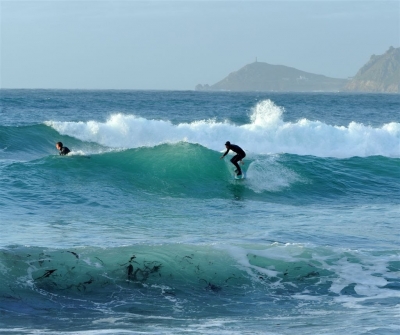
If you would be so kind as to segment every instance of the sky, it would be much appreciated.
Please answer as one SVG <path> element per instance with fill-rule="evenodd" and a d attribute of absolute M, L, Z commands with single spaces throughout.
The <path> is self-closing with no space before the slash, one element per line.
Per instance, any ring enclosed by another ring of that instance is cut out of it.
<path fill-rule="evenodd" d="M 165 90 L 193 90 L 197 84 L 214 84 L 233 72 L 255 61 L 288 66 L 304 71 L 336 78 L 346 78 L 354 76 L 373 54 L 380 55 L 386 52 L 390 46 L 400 47 L 400 0 L 392 1 L 379 0 L 371 1 L 362 0 L 346 1 L 335 0 L 301 1 L 202 1 L 132 1 L 59 0 L 43 1 L 0 0 L 0 88 L 108 89 Z"/>

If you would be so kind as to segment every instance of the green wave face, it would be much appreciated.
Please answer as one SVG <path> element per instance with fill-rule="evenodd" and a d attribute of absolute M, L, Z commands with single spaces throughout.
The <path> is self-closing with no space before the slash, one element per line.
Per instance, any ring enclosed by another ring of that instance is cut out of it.
<path fill-rule="evenodd" d="M 0 289 L 1 296 L 7 298 L 0 300 L 0 308 L 16 311 L 33 308 L 40 310 L 59 310 L 60 316 L 64 313 L 78 312 L 83 305 L 89 314 L 102 310 L 111 315 L 137 310 L 144 316 L 147 309 L 152 316 L 170 315 L 170 308 L 179 308 L 180 312 L 192 317 L 197 315 L 210 316 L 215 312 L 242 315 L 252 305 L 252 313 L 258 314 L 256 306 L 263 306 L 260 313 L 270 310 L 273 315 L 278 315 L 286 309 L 303 307 L 316 308 L 328 298 L 333 306 L 348 303 L 362 306 L 374 302 L 379 304 L 379 295 L 396 294 L 396 285 L 390 280 L 392 271 L 399 271 L 399 264 L 394 260 L 395 252 L 373 253 L 343 250 L 326 247 L 306 247 L 302 245 L 286 245 L 274 243 L 268 246 L 234 246 L 142 245 L 112 248 L 79 248 L 52 250 L 35 247 L 9 247 L 0 254 L 0 278 L 3 284 Z M 377 261 L 382 266 L 375 266 Z"/>
<path fill-rule="evenodd" d="M 230 162 L 230 154 L 221 160 L 221 153 L 206 148 L 197 144 L 182 142 L 175 144 L 164 144 L 156 146 L 124 150 L 110 150 L 90 155 L 74 154 L 63 157 L 56 154 L 24 162 L 17 162 L 0 166 L 13 180 L 0 180 L 3 192 L 27 190 L 34 186 L 43 185 L 32 194 L 32 199 L 53 197 L 59 193 L 60 182 L 71 194 L 70 198 L 76 197 L 76 202 L 80 202 L 82 198 L 109 198 L 109 201 L 130 195 L 137 199 L 154 195 L 159 196 L 200 199 L 243 197 L 250 199 L 272 202 L 312 203 L 327 200 L 345 201 L 349 197 L 371 198 L 375 202 L 379 200 L 381 194 L 391 192 L 393 199 L 398 198 L 399 182 L 397 172 L 400 165 L 399 159 L 376 156 L 361 158 L 336 159 L 284 154 L 278 155 L 249 155 L 244 160 L 242 167 L 246 177 L 244 180 L 234 180 L 234 167 Z"/>

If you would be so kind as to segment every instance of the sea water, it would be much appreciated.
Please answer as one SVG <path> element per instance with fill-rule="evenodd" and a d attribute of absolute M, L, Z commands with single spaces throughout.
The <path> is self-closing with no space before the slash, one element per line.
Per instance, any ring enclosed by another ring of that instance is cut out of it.
<path fill-rule="evenodd" d="M 0 332 L 8 334 L 324 334 L 399 334 L 400 324 L 400 95 L 320 93 L 260 93 L 151 91 L 0 90 Z M 229 154 L 221 160 L 227 140 L 242 147 L 247 155 L 244 161 L 245 180 L 235 180 Z M 59 140 L 72 151 L 68 156 L 59 156 L 54 145 Z"/>

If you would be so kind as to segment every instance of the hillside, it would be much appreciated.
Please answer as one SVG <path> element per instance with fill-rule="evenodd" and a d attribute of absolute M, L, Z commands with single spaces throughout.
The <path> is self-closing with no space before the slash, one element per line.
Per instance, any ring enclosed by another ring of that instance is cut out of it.
<path fill-rule="evenodd" d="M 217 90 L 240 91 L 274 91 L 301 92 L 322 91 L 329 92 L 341 90 L 348 80 L 344 79 L 339 79 L 331 78 L 321 75 L 313 74 L 282 65 L 273 65 L 261 62 L 255 62 L 245 66 L 237 71 L 230 74 L 227 77 L 213 85 L 197 85 L 195 90 L 209 90 L 213 91 Z"/>
<path fill-rule="evenodd" d="M 395 93 L 400 93 L 400 48 L 396 48 L 390 47 L 386 53 L 382 55 L 372 55 L 369 61 L 361 68 L 353 79 L 349 82 L 347 84 L 344 89 L 345 91 L 360 92 Z"/>

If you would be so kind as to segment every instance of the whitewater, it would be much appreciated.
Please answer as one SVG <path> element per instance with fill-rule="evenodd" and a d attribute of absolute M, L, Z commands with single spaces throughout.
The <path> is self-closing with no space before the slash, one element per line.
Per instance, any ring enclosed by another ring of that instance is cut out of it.
<path fill-rule="evenodd" d="M 232 137 L 250 153 L 259 154 L 287 153 L 301 155 L 311 155 L 321 157 L 334 157 L 341 158 L 357 156 L 363 157 L 378 155 L 393 157 L 400 157 L 400 124 L 394 121 L 377 128 L 353 122 L 345 126 L 330 125 L 320 121 L 311 121 L 303 118 L 296 122 L 284 122 L 282 118 L 284 109 L 274 104 L 271 100 L 267 99 L 256 104 L 252 111 L 248 124 L 239 125 L 233 124 L 227 120 L 223 122 L 217 122 L 213 120 L 203 120 L 186 123 L 174 124 L 169 121 L 157 120 L 149 120 L 134 115 L 114 114 L 105 122 L 90 121 L 86 122 L 68 122 L 46 121 L 45 124 L 53 128 L 63 135 L 68 135 L 86 142 L 94 142 L 110 148 L 136 148 L 146 146 L 153 146 L 165 143 L 176 143 L 181 141 L 199 144 L 212 150 L 221 150 L 221 143 Z"/>
<path fill-rule="evenodd" d="M 400 146 L 400 96 L 376 94 L 308 93 L 260 93 L 152 91 L 0 90 L 0 131 L 0 334 L 258 334 L 397 334 L 400 330 Z M 245 180 L 234 180 L 230 156 L 220 159 L 228 140 L 243 147 L 247 155 L 244 161 Z M 60 140 L 72 151 L 67 157 L 59 156 L 54 146 Z"/>

